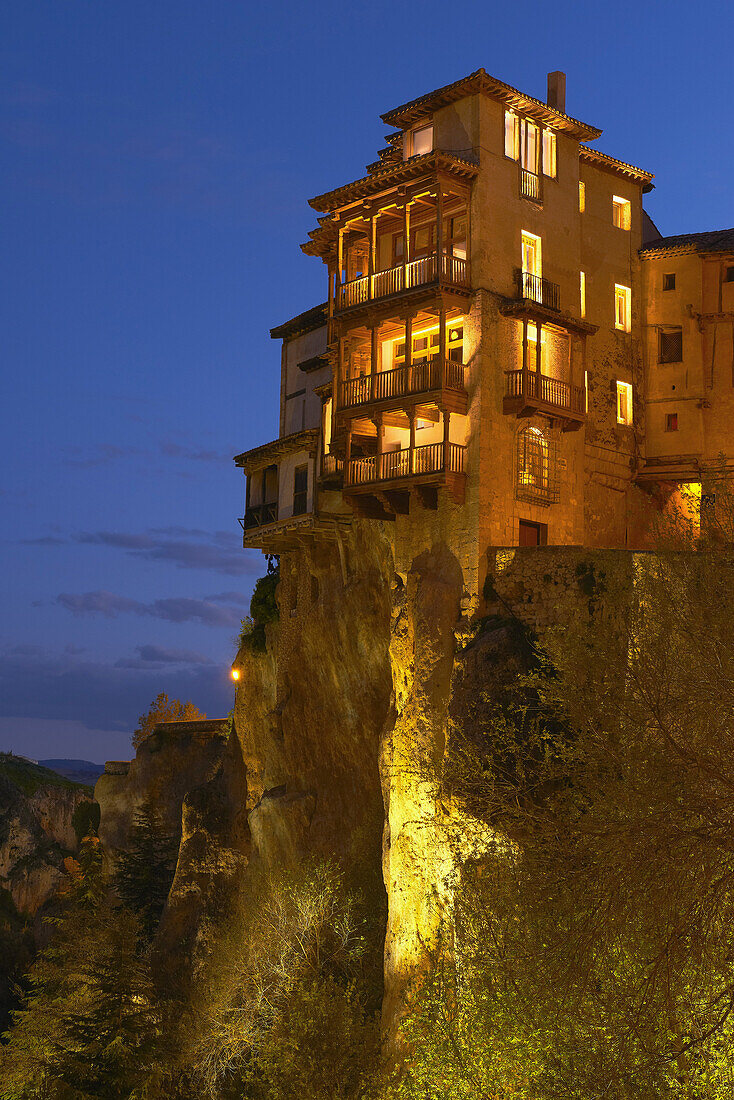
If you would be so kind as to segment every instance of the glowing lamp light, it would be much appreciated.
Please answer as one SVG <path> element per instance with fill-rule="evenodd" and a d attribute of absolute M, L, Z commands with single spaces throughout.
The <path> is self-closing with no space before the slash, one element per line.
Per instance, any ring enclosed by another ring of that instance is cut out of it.
<path fill-rule="evenodd" d="M 241 673 L 240 669 L 235 668 L 231 668 L 231 676 L 232 680 L 236 682 L 240 679 Z"/>

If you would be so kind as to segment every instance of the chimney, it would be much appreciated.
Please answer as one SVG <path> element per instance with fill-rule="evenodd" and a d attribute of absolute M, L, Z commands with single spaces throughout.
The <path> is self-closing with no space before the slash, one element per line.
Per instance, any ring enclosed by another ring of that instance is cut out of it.
<path fill-rule="evenodd" d="M 548 74 L 547 81 L 547 104 L 551 107 L 565 114 L 566 74 L 560 71 L 555 71 Z"/>

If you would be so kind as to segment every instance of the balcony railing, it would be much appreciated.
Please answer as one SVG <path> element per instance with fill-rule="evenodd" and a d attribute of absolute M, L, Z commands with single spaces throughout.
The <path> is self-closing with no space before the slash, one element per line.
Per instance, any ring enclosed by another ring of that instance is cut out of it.
<path fill-rule="evenodd" d="M 277 521 L 278 517 L 278 501 L 274 501 L 252 506 L 247 509 L 244 517 L 239 519 L 240 525 L 245 532 L 252 529 L 264 526 Z"/>
<path fill-rule="evenodd" d="M 520 168 L 520 190 L 521 196 L 539 203 L 542 201 L 542 179 L 538 174 L 524 168 Z"/>
<path fill-rule="evenodd" d="M 467 259 L 433 251 L 425 256 L 374 274 L 362 276 L 340 285 L 337 289 L 337 310 L 345 310 L 381 298 L 433 283 L 463 287 L 470 286 Z"/>
<path fill-rule="evenodd" d="M 553 407 L 580 416 L 584 416 L 586 405 L 586 396 L 585 389 L 532 371 L 515 370 L 506 372 L 506 398 L 523 398 L 531 402 Z"/>
<path fill-rule="evenodd" d="M 354 486 L 393 480 L 434 473 L 464 473 L 466 447 L 460 444 L 439 442 L 430 444 L 388 452 L 381 455 L 352 458 L 348 466 L 346 484 Z"/>
<path fill-rule="evenodd" d="M 526 271 L 516 270 L 518 296 L 523 299 L 532 301 L 555 311 L 560 311 L 560 289 L 558 285 L 543 277 L 532 274 Z"/>
<path fill-rule="evenodd" d="M 344 460 L 331 453 L 326 453 L 322 455 L 321 468 L 321 477 L 333 477 L 339 474 L 343 473 L 344 465 Z"/>
<path fill-rule="evenodd" d="M 403 365 L 387 370 L 345 380 L 341 385 L 339 406 L 344 408 L 443 389 L 464 391 L 464 364 L 438 356 L 434 356 L 428 359 L 413 363 L 409 366 Z"/>

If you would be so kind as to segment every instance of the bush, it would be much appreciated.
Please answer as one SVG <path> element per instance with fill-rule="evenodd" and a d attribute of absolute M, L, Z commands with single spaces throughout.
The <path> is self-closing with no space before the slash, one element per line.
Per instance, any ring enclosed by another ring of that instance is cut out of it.
<path fill-rule="evenodd" d="M 255 652 L 264 652 L 266 647 L 266 637 L 265 628 L 267 624 L 279 620 L 279 611 L 276 596 L 276 591 L 280 579 L 279 564 L 273 564 L 272 558 L 268 565 L 268 572 L 256 582 L 250 604 L 250 616 L 242 620 L 242 628 L 239 638 L 239 646 L 246 646 Z"/>

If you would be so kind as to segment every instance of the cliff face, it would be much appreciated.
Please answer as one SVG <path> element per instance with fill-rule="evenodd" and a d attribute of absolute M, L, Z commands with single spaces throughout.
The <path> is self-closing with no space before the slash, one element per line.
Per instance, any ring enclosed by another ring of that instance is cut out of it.
<path fill-rule="evenodd" d="M 92 800 L 88 789 L 64 780 L 47 770 L 16 757 L 4 755 L 0 757 L 0 886 L 7 890 L 18 913 L 31 917 L 35 916 L 54 895 L 65 877 L 63 859 L 78 850 L 77 828 L 82 828 L 89 814 L 79 813 L 79 808 L 91 810 Z"/>

